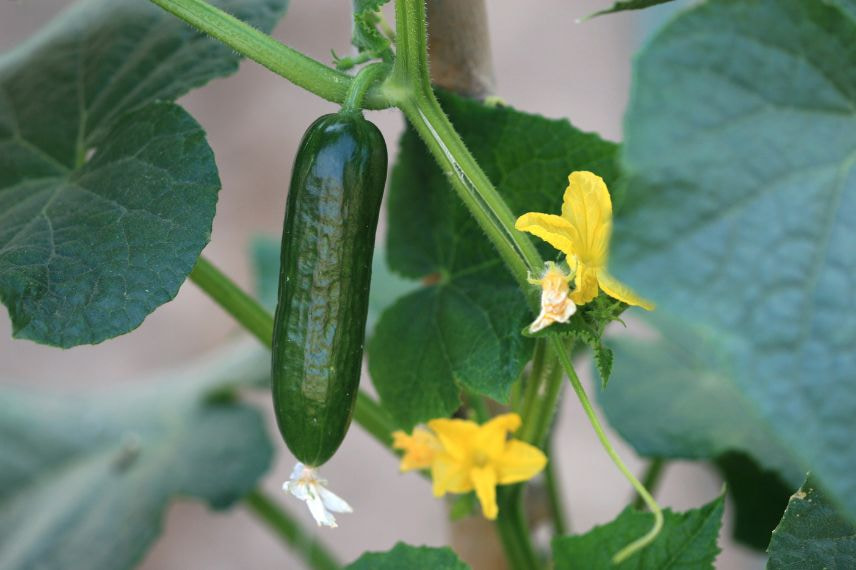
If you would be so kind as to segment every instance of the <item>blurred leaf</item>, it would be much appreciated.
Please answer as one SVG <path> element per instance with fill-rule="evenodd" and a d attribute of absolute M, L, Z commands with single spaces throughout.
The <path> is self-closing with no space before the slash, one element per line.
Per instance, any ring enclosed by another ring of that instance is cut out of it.
<path fill-rule="evenodd" d="M 366 553 L 345 568 L 348 570 L 468 570 L 470 567 L 462 562 L 449 548 L 416 547 L 407 545 L 399 542 L 392 550 L 384 553 L 376 553 L 372 552 Z"/>
<path fill-rule="evenodd" d="M 272 451 L 261 415 L 249 405 L 209 400 L 207 395 L 225 385 L 268 373 L 268 359 L 258 359 L 259 349 L 233 351 L 198 368 L 121 391 L 67 394 L 43 393 L 5 387 L 0 390 L 0 506 L 0 569 L 61 568 L 65 570 L 114 570 L 134 567 L 160 532 L 168 503 L 175 497 L 192 496 L 218 509 L 226 508 L 245 495 L 269 467 Z"/>
<path fill-rule="evenodd" d="M 431 418 L 450 415 L 459 405 L 460 387 L 506 402 L 511 386 L 532 354 L 532 341 L 519 333 L 532 318 L 524 297 L 491 244 L 448 183 L 447 179 L 412 129 L 402 136 L 399 158 L 393 170 L 389 189 L 387 250 L 391 269 L 407 277 L 424 280 L 425 286 L 399 300 L 382 315 L 368 349 L 371 376 L 385 406 L 405 429 Z M 441 102 L 471 151 L 516 215 L 529 211 L 559 212 L 568 174 L 574 170 L 592 170 L 602 175 L 609 184 L 616 180 L 615 145 L 572 127 L 566 120 L 551 120 L 505 107 L 492 107 L 448 94 L 441 94 Z M 547 246 L 543 250 L 552 260 L 558 253 Z"/>
<path fill-rule="evenodd" d="M 735 539 L 742 543 L 762 551 L 766 549 L 770 541 L 771 534 L 781 518 L 794 487 L 788 485 L 774 472 L 762 469 L 747 454 L 730 452 L 720 456 L 715 460 L 715 464 L 725 479 L 728 493 L 735 506 L 735 523 L 733 533 Z"/>
<path fill-rule="evenodd" d="M 717 343 L 720 361 L 714 368 L 733 381 L 735 396 L 766 428 L 758 433 L 773 434 L 813 472 L 849 515 L 856 517 L 856 447 L 852 444 L 856 418 L 856 289 L 851 285 L 856 263 L 856 101 L 856 25 L 854 0 L 833 3 L 792 0 L 760 0 L 752 2 L 712 0 L 682 14 L 665 27 L 637 58 L 622 161 L 628 182 L 624 214 L 615 226 L 613 273 L 658 303 L 660 313 L 678 315 L 705 328 Z"/>
<path fill-rule="evenodd" d="M 617 568 L 646 570 L 665 568 L 679 568 L 687 570 L 714 569 L 713 563 L 720 551 L 717 540 L 721 524 L 724 502 L 724 495 L 702 507 L 682 513 L 676 513 L 664 508 L 664 526 L 655 541 L 620 564 L 614 566 L 610 560 L 614 554 L 650 529 L 653 515 L 626 509 L 611 523 L 596 527 L 584 535 L 557 537 L 552 542 L 556 570 Z"/>
<path fill-rule="evenodd" d="M 856 567 L 856 527 L 845 519 L 834 507 L 816 486 L 810 477 L 800 490 L 790 498 L 786 511 L 778 527 L 774 530 L 768 551 L 770 558 L 767 566 L 768 570 L 797 569 L 803 570 L 848 569 Z"/>
<path fill-rule="evenodd" d="M 179 108 L 166 103 L 150 105 L 155 100 L 172 100 L 216 77 L 235 71 L 240 58 L 229 48 L 205 37 L 150 3 L 133 0 L 94 0 L 77 4 L 16 49 L 0 57 L 0 297 L 9 309 L 15 336 L 64 347 L 99 342 L 135 329 L 151 311 L 174 297 L 209 238 L 219 184 L 215 163 L 201 128 Z M 219 3 L 257 26 L 270 29 L 284 9 L 284 0 L 229 1 Z"/>
<path fill-rule="evenodd" d="M 370 336 L 381 313 L 396 300 L 419 286 L 418 282 L 393 274 L 386 264 L 383 247 L 378 245 L 375 249 L 372 264 L 372 278 L 369 299 L 368 316 L 366 326 L 367 336 Z M 273 312 L 277 301 L 280 257 L 280 246 L 274 239 L 260 236 L 254 239 L 251 245 L 251 250 L 257 295 L 264 306 Z"/>
<path fill-rule="evenodd" d="M 586 19 L 590 19 L 598 16 L 630 10 L 639 10 L 673 1 L 671 0 L 623 0 L 621 1 L 616 1 L 610 8 L 596 12 L 587 17 Z"/>
<path fill-rule="evenodd" d="M 691 328 L 661 315 L 652 315 L 644 321 L 657 327 L 658 338 L 640 339 L 624 334 L 609 338 L 616 354 L 612 384 L 599 394 L 599 400 L 610 423 L 642 456 L 675 459 L 712 459 L 731 451 L 742 451 L 756 458 L 763 467 L 777 471 L 796 488 L 804 471 L 763 418 L 755 402 L 738 389 L 730 379 L 735 372 L 722 366 L 722 349 L 716 336 L 709 331 Z"/>

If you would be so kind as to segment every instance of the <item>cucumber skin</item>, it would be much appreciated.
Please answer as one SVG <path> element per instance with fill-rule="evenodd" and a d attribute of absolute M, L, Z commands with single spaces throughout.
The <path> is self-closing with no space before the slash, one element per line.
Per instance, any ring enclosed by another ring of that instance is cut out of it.
<path fill-rule="evenodd" d="M 278 297 L 272 342 L 272 374 L 274 410 L 279 429 L 287 445 L 296 458 L 307 466 L 316 467 L 326 462 L 337 450 L 344 438 L 352 418 L 360 380 L 375 234 L 387 171 L 387 152 L 382 133 L 358 112 L 323 115 L 306 130 L 295 160 L 287 203 L 282 242 Z"/>

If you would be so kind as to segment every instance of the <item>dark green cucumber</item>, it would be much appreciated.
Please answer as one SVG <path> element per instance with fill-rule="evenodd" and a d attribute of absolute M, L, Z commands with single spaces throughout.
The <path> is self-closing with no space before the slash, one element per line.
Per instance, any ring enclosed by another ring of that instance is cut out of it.
<path fill-rule="evenodd" d="M 304 464 L 315 467 L 327 461 L 340 446 L 350 424 L 357 395 L 361 369 L 375 234 L 387 171 L 387 156 L 385 142 L 379 130 L 358 112 L 343 112 L 320 117 L 306 130 L 295 161 L 288 197 L 282 240 L 280 278 L 272 348 L 273 400 L 278 427 L 291 452 Z"/>

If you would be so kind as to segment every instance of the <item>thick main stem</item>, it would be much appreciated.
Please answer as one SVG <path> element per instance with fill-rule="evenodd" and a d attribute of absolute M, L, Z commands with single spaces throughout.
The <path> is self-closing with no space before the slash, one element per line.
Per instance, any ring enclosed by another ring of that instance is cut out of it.
<path fill-rule="evenodd" d="M 623 548 L 613 556 L 613 562 L 617 564 L 625 560 L 652 542 L 658 535 L 663 525 L 663 517 L 661 509 L 655 500 L 627 467 L 616 452 L 608 438 L 578 377 L 562 340 L 558 335 L 550 335 L 550 341 L 551 347 L 556 353 L 563 368 L 571 383 L 585 412 L 603 447 L 614 463 L 648 506 L 654 516 L 654 523 L 649 531 L 644 535 Z"/>
<path fill-rule="evenodd" d="M 396 5 L 397 43 L 398 49 L 392 75 L 385 85 L 385 91 L 406 115 L 448 177 L 452 186 L 492 242 L 525 292 L 533 288 L 526 282 L 527 272 L 538 273 L 543 269 L 543 263 L 535 247 L 526 235 L 514 229 L 515 218 L 484 172 L 478 165 L 438 103 L 430 84 L 427 58 L 425 6 L 422 0 L 397 0 Z"/>
<path fill-rule="evenodd" d="M 261 520 L 287 545 L 300 555 L 309 567 L 315 570 L 340 570 L 341 566 L 325 546 L 310 534 L 304 531 L 299 523 L 292 518 L 290 514 L 278 506 L 275 501 L 268 496 L 262 491 L 257 489 L 251 492 L 245 499 L 246 506 Z"/>
<path fill-rule="evenodd" d="M 200 257 L 189 278 L 243 326 L 267 347 L 272 347 L 273 316 L 204 257 Z M 354 414 L 354 420 L 384 446 L 389 448 L 391 444 L 391 434 L 395 427 L 387 414 L 371 397 L 360 391 L 357 397 Z"/>

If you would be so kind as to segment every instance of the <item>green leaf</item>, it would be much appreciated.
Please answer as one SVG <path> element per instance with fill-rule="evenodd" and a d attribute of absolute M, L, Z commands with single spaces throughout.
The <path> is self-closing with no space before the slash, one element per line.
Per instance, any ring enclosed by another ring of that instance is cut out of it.
<path fill-rule="evenodd" d="M 378 30 L 379 18 L 378 14 L 381 9 L 389 0 L 353 0 L 353 24 L 352 43 L 360 53 L 366 53 L 370 58 L 380 57 L 386 60 L 391 60 L 392 54 L 390 47 L 392 42 Z M 345 58 L 341 61 L 348 61 L 350 58 Z"/>
<path fill-rule="evenodd" d="M 384 310 L 400 297 L 419 287 L 419 283 L 413 280 L 403 278 L 391 272 L 386 263 L 383 247 L 379 246 L 375 248 L 372 263 L 372 277 L 366 326 L 367 336 L 371 336 L 378 319 Z M 272 312 L 276 306 L 278 289 L 280 258 L 280 245 L 273 239 L 258 235 L 251 244 L 251 255 L 255 277 L 255 289 L 262 304 Z"/>
<path fill-rule="evenodd" d="M 673 1 L 671 0 L 624 0 L 615 2 L 610 8 L 596 12 L 585 18 L 590 19 L 598 16 L 630 10 L 639 10 Z"/>
<path fill-rule="evenodd" d="M 134 330 L 151 311 L 174 297 L 209 238 L 219 184 L 216 166 L 202 130 L 181 108 L 154 100 L 169 100 L 237 68 L 238 56 L 147 2 L 132 0 L 99 0 L 81 3 L 53 21 L 37 35 L 0 59 L 0 298 L 9 309 L 15 336 L 64 347 L 97 342 Z M 222 3 L 257 25 L 270 28 L 284 8 L 283 0 L 235 1 Z"/>
<path fill-rule="evenodd" d="M 385 406 L 405 429 L 431 418 L 447 416 L 458 407 L 460 387 L 506 402 L 510 388 L 531 356 L 532 341 L 519 333 L 532 318 L 524 297 L 494 249 L 451 188 L 445 176 L 411 129 L 402 138 L 398 162 L 393 170 L 389 188 L 387 252 L 391 269 L 407 277 L 424 281 L 427 285 L 399 300 L 384 312 L 368 347 L 371 376 Z M 615 182 L 614 144 L 575 129 L 566 120 L 551 120 L 505 107 L 491 107 L 447 94 L 440 99 L 464 140 L 515 214 L 531 211 L 559 212 L 568 174 L 574 170 L 592 170 L 602 175 L 608 183 Z M 542 250 L 554 259 L 557 251 Z"/>
<path fill-rule="evenodd" d="M 755 405 L 736 388 L 728 373 L 717 370 L 719 348 L 710 336 L 662 318 L 656 318 L 656 314 L 645 319 L 647 324 L 656 326 L 658 337 L 642 339 L 621 335 L 609 339 L 617 354 L 612 387 L 599 393 L 599 400 L 612 426 L 643 456 L 674 459 L 713 460 L 725 478 L 729 492 L 736 505 L 735 538 L 760 550 L 766 547 L 770 533 L 781 516 L 788 495 L 799 485 L 803 471 L 790 452 L 762 419 Z"/>
<path fill-rule="evenodd" d="M 736 391 L 767 428 L 812 471 L 850 516 L 856 517 L 856 448 L 851 441 L 856 422 L 856 317 L 851 276 L 856 272 L 856 233 L 856 50 L 856 20 L 852 16 L 856 2 L 804 2 L 797 0 L 760 0 L 753 2 L 713 0 L 686 12 L 661 31 L 637 58 L 622 159 L 628 182 L 624 214 L 615 226 L 613 272 L 641 293 L 659 302 L 659 311 L 696 321 L 709 330 L 721 349 L 721 370 L 727 369 Z"/>
<path fill-rule="evenodd" d="M 643 456 L 676 459 L 711 459 L 732 451 L 742 451 L 756 458 L 764 468 L 775 470 L 796 488 L 803 476 L 804 469 L 763 418 L 755 401 L 748 397 L 730 380 L 736 371 L 721 367 L 723 349 L 718 342 L 718 337 L 707 330 L 692 328 L 659 315 L 651 315 L 645 321 L 656 326 L 658 334 L 652 338 L 638 338 L 627 335 L 617 335 L 609 340 L 616 354 L 612 384 L 599 394 L 599 400 L 611 426 Z"/>
<path fill-rule="evenodd" d="M 461 561 L 450 548 L 416 547 L 407 545 L 399 542 L 392 550 L 382 553 L 367 552 L 355 561 L 347 566 L 347 570 L 468 570 L 470 567 Z"/>
<path fill-rule="evenodd" d="M 242 350 L 230 352 L 188 372 L 141 383 L 139 387 L 92 394 L 50 394 L 4 387 L 0 399 L 0 542 L 0 567 L 5 569 L 58 568 L 69 570 L 117 570 L 134 567 L 160 532 L 168 503 L 176 497 L 195 497 L 218 509 L 226 508 L 249 492 L 268 468 L 272 454 L 263 419 L 256 409 L 237 403 L 209 399 L 208 394 L 232 382 L 269 373 L 267 358 L 259 358 L 260 349 Z"/>
<path fill-rule="evenodd" d="M 818 489 L 813 479 L 809 478 L 800 490 L 790 498 L 785 514 L 778 527 L 774 530 L 768 551 L 770 556 L 767 567 L 770 570 L 797 569 L 803 570 L 844 569 L 856 567 L 856 527 L 838 512 L 822 491 Z"/>
<path fill-rule="evenodd" d="M 720 456 L 715 460 L 715 464 L 725 480 L 729 496 L 735 507 L 735 520 L 733 532 L 734 538 L 740 542 L 759 550 L 765 550 L 770 542 L 771 533 L 781 518 L 789 498 L 795 487 L 787 484 L 774 472 L 760 468 L 752 458 L 742 453 L 730 452 Z"/>
<path fill-rule="evenodd" d="M 596 527 L 584 535 L 557 537 L 552 542 L 556 570 L 617 568 L 646 570 L 658 568 L 679 568 L 687 570 L 714 569 L 713 563 L 720 551 L 717 540 L 721 524 L 724 502 L 724 495 L 702 507 L 682 513 L 676 513 L 664 508 L 664 526 L 656 540 L 650 545 L 620 564 L 614 566 L 610 560 L 615 553 L 650 529 L 653 515 L 632 510 L 628 507 L 611 523 Z"/>

